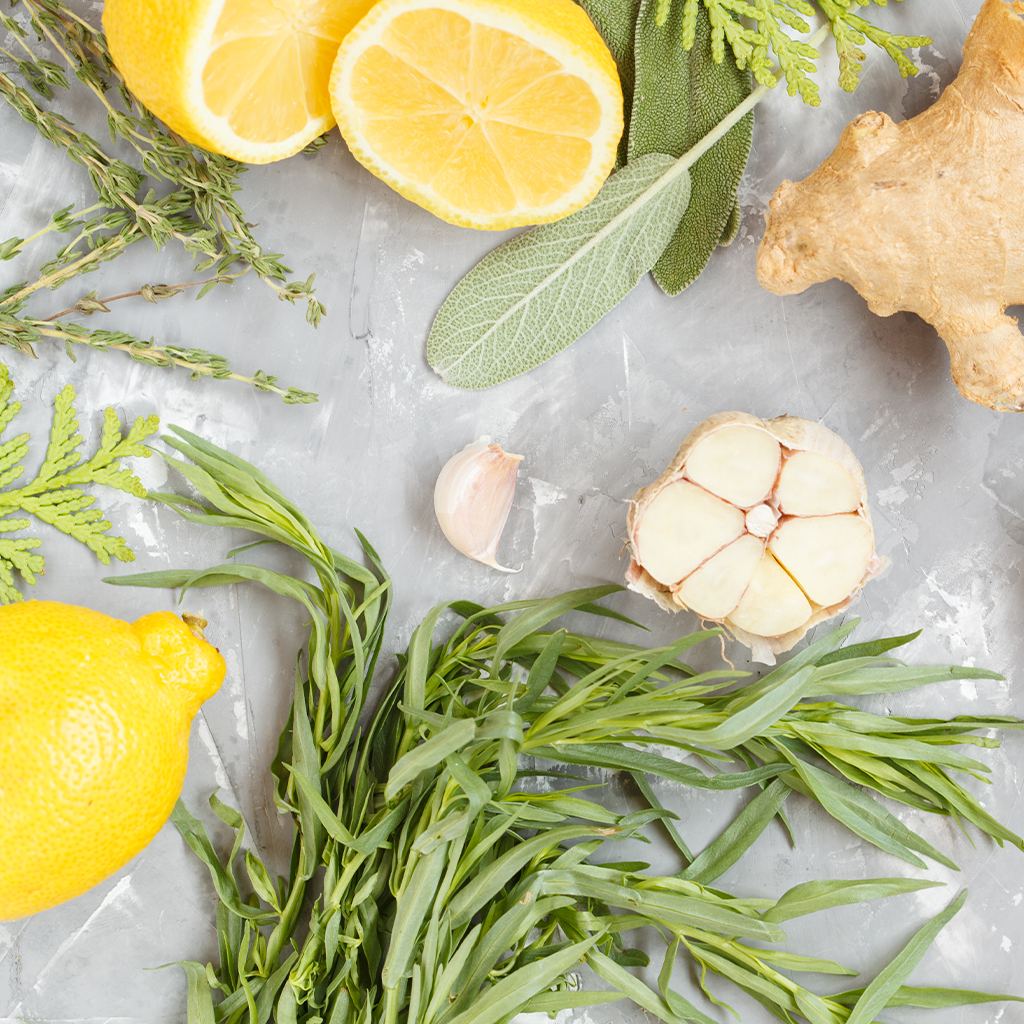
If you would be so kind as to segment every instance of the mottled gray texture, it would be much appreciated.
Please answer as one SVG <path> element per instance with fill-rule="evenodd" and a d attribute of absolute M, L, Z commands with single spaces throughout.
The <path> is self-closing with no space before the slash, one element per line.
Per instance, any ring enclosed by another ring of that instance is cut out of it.
<path fill-rule="evenodd" d="M 1007 683 L 954 683 L 864 703 L 895 714 L 946 715 L 986 711 L 1024 715 L 1021 630 L 1024 541 L 1024 419 L 968 404 L 954 391 L 943 346 L 931 328 L 907 313 L 879 320 L 851 289 L 835 281 L 787 299 L 760 291 L 754 277 L 754 255 L 768 198 L 783 177 L 802 178 L 831 150 L 842 124 L 869 107 L 899 118 L 918 112 L 952 79 L 977 0 L 911 0 L 881 12 L 886 21 L 935 36 L 916 81 L 902 81 L 885 58 L 871 52 L 858 93 L 838 93 L 833 65 L 823 75 L 823 104 L 814 111 L 779 92 L 758 107 L 750 166 L 739 191 L 744 220 L 734 245 L 715 254 L 705 274 L 678 298 L 666 298 L 648 278 L 581 341 L 531 373 L 484 392 L 461 392 L 445 386 L 425 365 L 425 339 L 434 313 L 458 278 L 503 237 L 446 226 L 388 190 L 355 163 L 336 136 L 325 151 L 246 173 L 244 203 L 268 251 L 286 252 L 297 277 L 314 273 L 329 314 L 318 332 L 250 277 L 195 302 L 185 294 L 158 306 L 122 301 L 106 320 L 163 340 L 225 352 L 246 373 L 259 367 L 322 394 L 319 405 L 294 407 L 230 383 L 200 382 L 135 364 L 118 354 L 81 354 L 77 364 L 42 348 L 36 361 L 2 349 L 25 405 L 21 427 L 43 437 L 53 396 L 67 381 L 76 385 L 87 440 L 96 435 L 105 403 L 130 417 L 154 411 L 256 462 L 318 523 L 329 542 L 352 551 L 352 527 L 366 531 L 394 576 L 396 599 L 386 646 L 400 650 L 430 604 L 461 596 L 489 603 L 621 579 L 626 500 L 656 477 L 690 427 L 717 410 L 742 409 L 763 416 L 792 413 L 818 420 L 847 439 L 865 466 L 880 550 L 894 565 L 856 604 L 864 638 L 925 628 L 909 658 L 985 665 L 1007 674 Z M 118 874 L 67 905 L 0 927 L 0 1021 L 183 1022 L 185 979 L 179 970 L 145 971 L 174 960 L 215 957 L 212 886 L 203 868 L 169 826 Z M 976 837 L 976 847 L 950 822 L 901 809 L 900 817 L 957 860 L 963 871 L 929 870 L 949 887 L 787 923 L 792 949 L 832 957 L 871 975 L 965 884 L 972 896 L 912 977 L 916 983 L 1024 991 L 1024 855 Z M 244 811 L 254 847 L 284 868 L 289 832 L 272 807 L 268 766 L 288 705 L 302 614 L 249 588 L 192 593 L 185 604 L 204 615 L 229 664 L 228 680 L 196 719 L 183 798 L 210 823 L 205 801 L 214 788 Z M 483 433 L 526 458 L 499 559 L 523 571 L 500 575 L 453 552 L 433 518 L 432 483 L 449 455 Z M 773 895 L 811 878 L 916 873 L 867 847 L 802 798 L 792 797 L 787 807 L 799 847 L 774 826 L 719 883 L 741 894 Z M 54 207 L 88 198 L 87 179 L 5 109 L 0 110 L 0 239 L 37 230 Z M 197 530 L 164 511 L 126 498 L 104 505 L 137 553 L 139 570 L 219 561 L 234 539 Z M 175 594 L 105 587 L 93 556 L 59 536 L 46 535 L 50 569 L 33 596 L 82 603 L 124 618 L 175 604 Z M 33 303 L 46 316 L 95 288 L 102 297 L 152 282 L 176 283 L 192 277 L 180 246 L 146 248 Z M 747 796 L 686 791 L 663 784 L 655 787 L 695 850 L 714 837 Z M 994 814 L 1024 832 L 1024 735 L 980 756 L 993 767 L 991 787 L 971 784 Z M 1024 1004 L 892 1013 L 886 1019 L 951 1024 L 1024 1022 Z M 673 618 L 632 594 L 613 603 L 651 626 L 652 644 L 696 627 L 687 613 Z M 22 259 L 0 265 L 0 286 L 25 278 L 52 250 L 42 241 Z M 616 847 L 615 859 L 638 856 L 669 872 L 677 863 L 653 830 L 655 846 Z M 767 1021 L 766 1011 L 722 982 L 711 983 L 752 1024 Z M 619 1004 L 577 1013 L 579 1024 L 643 1020 Z M 610 805 L 634 807 L 634 790 L 613 779 L 606 791 Z M 141 468 L 151 487 L 178 486 L 153 459 Z M 85 119 L 79 92 L 60 101 L 76 123 Z M 699 1003 L 696 985 L 679 967 L 678 988 Z M 728 657 L 747 668 L 744 649 L 729 644 Z M 719 660 L 711 648 L 695 656 L 703 666 Z"/>

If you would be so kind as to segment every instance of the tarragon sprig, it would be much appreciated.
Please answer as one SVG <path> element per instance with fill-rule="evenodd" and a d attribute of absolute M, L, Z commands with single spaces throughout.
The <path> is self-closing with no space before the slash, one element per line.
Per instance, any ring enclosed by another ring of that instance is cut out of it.
<path fill-rule="evenodd" d="M 103 36 L 58 0 L 11 0 L 12 6 L 21 5 L 36 36 L 54 50 L 105 109 L 111 142 L 122 140 L 134 150 L 141 168 L 107 155 L 96 141 L 56 112 L 45 109 L 32 94 L 0 70 L 0 96 L 46 139 L 87 170 L 98 201 L 74 214 L 72 206 L 56 211 L 47 225 L 29 238 L 13 238 L 0 242 L 0 260 L 20 255 L 30 243 L 50 232 L 75 233 L 40 269 L 36 280 L 9 286 L 0 297 L 0 343 L 28 352 L 34 344 L 52 339 L 62 341 L 70 355 L 77 343 L 101 349 L 117 348 L 152 364 L 187 367 L 193 375 L 247 381 L 296 403 L 316 400 L 312 393 L 272 385 L 275 379 L 261 372 L 249 377 L 233 373 L 224 359 L 197 349 L 178 350 L 117 331 L 91 330 L 64 318 L 75 313 L 109 312 L 105 302 L 90 307 L 87 295 L 65 310 L 44 319 L 22 314 L 30 297 L 44 289 L 52 290 L 124 253 L 135 243 L 149 237 L 158 247 L 175 240 L 196 260 L 195 271 L 214 273 L 200 284 L 198 297 L 253 270 L 284 301 L 305 303 L 307 321 L 317 327 L 326 309 L 315 296 L 314 277 L 292 282 L 281 255 L 263 252 L 236 197 L 244 164 L 197 148 L 167 129 L 131 95 L 111 59 Z M 28 29 L 8 14 L 0 14 L 0 24 L 10 32 L 17 52 L 0 49 L 13 63 L 31 89 L 47 100 L 57 88 L 69 88 L 68 75 L 60 65 L 41 56 L 28 44 Z M 186 285 L 145 284 L 124 292 L 122 297 L 157 292 L 176 294 Z M 142 195 L 147 175 L 171 183 L 171 191 L 159 197 L 151 187 Z"/>
<path fill-rule="evenodd" d="M 80 489 L 87 484 L 102 485 L 143 498 L 147 489 L 130 469 L 121 467 L 120 460 L 129 457 L 148 457 L 151 453 L 144 440 L 158 429 L 159 421 L 155 415 L 137 418 L 126 434 L 122 434 L 120 420 L 112 407 L 105 410 L 99 447 L 89 460 L 81 463 L 79 424 L 74 406 L 75 392 L 68 384 L 56 398 L 50 438 L 44 461 L 35 478 L 19 487 L 11 486 L 26 474 L 22 461 L 29 452 L 30 434 L 24 433 L 3 440 L 3 434 L 21 408 L 21 402 L 12 401 L 14 386 L 7 367 L 0 362 L 0 605 L 22 600 L 14 575 L 16 570 L 26 584 L 34 585 L 46 562 L 38 551 L 42 543 L 38 538 L 2 536 L 28 529 L 32 522 L 18 513 L 32 516 L 83 543 L 107 566 L 112 558 L 125 562 L 134 561 L 134 554 L 123 538 L 109 536 L 111 524 L 94 504 L 94 497 Z"/>
<path fill-rule="evenodd" d="M 819 87 L 807 76 L 816 70 L 815 62 L 820 55 L 816 47 L 793 36 L 810 32 L 809 19 L 816 14 L 815 6 L 805 0 L 674 0 L 684 5 L 682 44 L 687 50 L 695 44 L 698 5 L 702 2 L 707 9 L 712 27 L 712 49 L 715 61 L 722 62 L 727 43 L 739 68 L 749 68 L 758 84 L 774 87 L 777 83 L 776 65 L 784 72 L 789 95 L 797 94 L 811 106 L 820 104 Z M 858 8 L 867 6 L 872 0 L 815 0 L 817 7 L 829 21 L 840 61 L 839 85 L 846 91 L 854 91 L 866 56 L 861 47 L 868 41 L 883 50 L 893 59 L 903 77 L 916 75 L 917 69 L 905 51 L 930 44 L 932 39 L 922 36 L 907 36 L 882 29 L 853 12 Z M 658 0 L 658 22 L 666 24 L 673 0 Z M 885 0 L 873 0 L 876 5 L 885 7 Z"/>

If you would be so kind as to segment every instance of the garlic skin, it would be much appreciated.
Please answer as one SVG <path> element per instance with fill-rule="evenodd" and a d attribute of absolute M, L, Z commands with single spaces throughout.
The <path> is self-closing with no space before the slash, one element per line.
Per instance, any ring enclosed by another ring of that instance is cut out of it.
<path fill-rule="evenodd" d="M 434 493 L 434 509 L 439 524 L 449 542 L 460 552 L 486 565 L 504 572 L 519 571 L 497 564 L 496 552 L 514 497 L 519 463 L 523 456 L 505 452 L 486 435 L 467 446 L 448 461 L 437 478 Z"/>

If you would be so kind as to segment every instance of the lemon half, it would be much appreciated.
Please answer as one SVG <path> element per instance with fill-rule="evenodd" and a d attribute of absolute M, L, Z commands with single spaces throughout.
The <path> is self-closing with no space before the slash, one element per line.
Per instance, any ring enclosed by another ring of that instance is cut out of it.
<path fill-rule="evenodd" d="M 330 81 L 331 102 L 342 133 L 356 159 L 406 197 L 453 224 L 496 229 L 555 220 L 583 207 L 596 193 L 612 168 L 623 123 L 621 90 L 614 61 L 593 24 L 572 0 L 381 0 L 347 36 L 339 50 Z"/>
<path fill-rule="evenodd" d="M 292 155 L 335 124 L 328 93 L 330 71 L 342 38 L 373 4 L 373 0 L 196 0 L 106 0 L 102 21 L 113 59 L 131 91 L 171 129 L 198 146 L 250 163 L 265 163 Z"/>

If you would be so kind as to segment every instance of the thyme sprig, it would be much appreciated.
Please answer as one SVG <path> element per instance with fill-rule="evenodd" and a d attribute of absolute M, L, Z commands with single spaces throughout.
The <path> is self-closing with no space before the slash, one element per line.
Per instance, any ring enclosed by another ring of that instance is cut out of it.
<path fill-rule="evenodd" d="M 10 32 L 18 52 L 0 49 L 15 65 L 29 88 L 18 85 L 10 75 L 0 70 L 0 96 L 47 140 L 87 171 L 98 201 L 75 213 L 72 205 L 56 210 L 47 225 L 28 238 L 14 237 L 0 243 L 0 260 L 10 260 L 48 233 L 74 234 L 39 270 L 37 278 L 8 287 L 0 296 L 0 343 L 34 356 L 34 345 L 51 340 L 62 341 L 69 356 L 77 345 L 123 351 L 150 365 L 186 367 L 192 375 L 243 381 L 280 395 L 287 403 L 316 401 L 310 392 L 276 386 L 277 378 L 260 371 L 249 377 L 234 373 L 226 359 L 197 348 L 163 345 L 119 331 L 89 329 L 64 318 L 75 314 L 109 311 L 92 303 L 95 293 L 83 297 L 63 311 L 41 319 L 23 313 L 30 298 L 40 290 L 52 290 L 124 254 L 134 244 L 148 238 L 158 247 L 177 240 L 194 260 L 197 274 L 213 269 L 213 275 L 199 283 L 199 297 L 252 271 L 284 302 L 304 302 L 307 321 L 316 328 L 327 310 L 315 295 L 313 274 L 304 280 L 288 280 L 291 271 L 280 254 L 264 253 L 236 196 L 245 164 L 199 149 L 166 128 L 129 91 L 111 59 L 103 36 L 58 0 L 10 0 L 27 12 L 29 28 L 65 62 L 71 75 L 85 85 L 105 111 L 111 143 L 127 143 L 140 166 L 107 155 L 97 142 L 59 113 L 44 108 L 29 90 L 46 100 L 70 86 L 68 73 L 57 63 L 37 54 L 29 42 L 29 30 L 14 17 L 0 13 L 0 24 Z M 185 286 L 146 285 L 123 292 L 149 299 L 170 297 L 161 290 Z M 148 177 L 172 185 L 162 196 L 151 186 L 143 193 Z"/>

